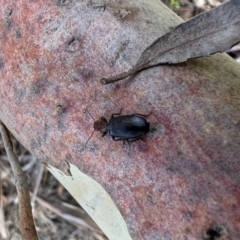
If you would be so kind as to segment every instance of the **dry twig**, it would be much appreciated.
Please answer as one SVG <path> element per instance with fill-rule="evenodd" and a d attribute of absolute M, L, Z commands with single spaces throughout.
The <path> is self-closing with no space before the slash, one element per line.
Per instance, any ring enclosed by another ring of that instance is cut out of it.
<path fill-rule="evenodd" d="M 7 238 L 7 230 L 5 225 L 5 221 L 3 208 L 3 203 L 2 198 L 3 200 L 2 191 L 2 182 L 1 171 L 0 174 L 0 237 L 5 238 L 3 239 Z"/>
<path fill-rule="evenodd" d="M 19 202 L 19 211 L 20 229 L 23 239 L 29 240 L 27 239 L 29 239 L 33 240 L 38 239 L 32 214 L 31 207 L 29 190 L 26 176 L 25 175 L 20 166 L 18 159 L 13 150 L 13 146 L 9 136 L 8 130 L 5 127 L 1 121 L 0 123 L 0 130 L 4 145 L 10 164 L 13 171 L 16 185 Z"/>

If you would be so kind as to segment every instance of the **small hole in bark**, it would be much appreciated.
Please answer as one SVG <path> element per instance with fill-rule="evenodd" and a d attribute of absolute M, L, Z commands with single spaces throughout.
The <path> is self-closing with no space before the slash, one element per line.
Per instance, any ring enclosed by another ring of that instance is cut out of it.
<path fill-rule="evenodd" d="M 79 41 L 74 37 L 72 37 L 67 43 L 67 47 L 66 47 L 68 51 L 73 52 L 78 50 L 79 46 Z"/>
<path fill-rule="evenodd" d="M 4 62 L 2 58 L 0 58 L 0 69 L 4 68 Z"/>
<path fill-rule="evenodd" d="M 10 17 L 12 15 L 13 11 L 13 9 L 10 9 L 7 15 Z"/>
<path fill-rule="evenodd" d="M 151 133 L 153 133 L 157 131 L 157 128 L 155 127 L 151 127 L 150 130 Z"/>
<path fill-rule="evenodd" d="M 73 1 L 69 0 L 58 0 L 58 4 L 61 6 L 65 6 L 71 3 Z"/>
<path fill-rule="evenodd" d="M 101 11 L 105 11 L 106 5 L 106 1 L 104 0 L 91 0 L 90 3 L 90 4 L 92 7 L 93 8 Z"/>
<path fill-rule="evenodd" d="M 21 38 L 22 34 L 21 36 L 21 31 L 18 29 L 16 32 L 16 38 Z"/>
<path fill-rule="evenodd" d="M 94 70 L 90 67 L 79 67 L 77 70 L 77 76 L 76 81 L 78 78 L 78 80 L 82 79 L 80 80 L 87 80 L 92 79 L 92 78 L 94 74 Z"/>
<path fill-rule="evenodd" d="M 13 23 L 11 19 L 7 19 L 6 24 L 7 29 L 11 29 L 13 25 Z"/>
<path fill-rule="evenodd" d="M 227 233 L 226 228 L 222 226 L 214 226 L 216 227 L 209 228 L 206 232 L 205 237 L 204 235 L 204 240 L 218 240 L 223 239 L 221 238 L 227 235 Z"/>
<path fill-rule="evenodd" d="M 57 111 L 58 115 L 61 115 L 64 111 L 64 107 L 62 105 L 58 104 L 57 107 Z"/>
<path fill-rule="evenodd" d="M 125 9 L 121 9 L 119 10 L 117 16 L 118 14 L 118 17 L 122 19 L 127 17 L 128 15 L 132 14 L 132 11 Z"/>
<path fill-rule="evenodd" d="M 153 200 L 153 199 L 152 195 L 148 194 L 147 197 L 147 201 L 152 204 L 154 203 Z"/>

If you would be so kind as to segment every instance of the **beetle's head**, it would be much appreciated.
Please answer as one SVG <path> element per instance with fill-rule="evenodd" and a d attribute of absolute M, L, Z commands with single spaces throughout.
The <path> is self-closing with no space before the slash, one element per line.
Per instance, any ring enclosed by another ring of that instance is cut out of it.
<path fill-rule="evenodd" d="M 94 129 L 95 131 L 99 131 L 103 133 L 107 132 L 108 130 L 108 121 L 103 117 L 100 118 L 100 119 L 94 122 Z"/>
<path fill-rule="evenodd" d="M 93 135 L 95 131 L 99 131 L 103 133 L 102 136 L 105 136 L 108 131 L 108 121 L 103 117 L 102 117 L 97 121 L 95 121 L 95 120 L 91 114 L 88 110 L 89 109 L 85 109 L 86 113 L 87 111 L 90 116 L 94 121 L 94 130 L 88 139 L 85 144 L 85 148 L 87 145 L 87 144 Z"/>

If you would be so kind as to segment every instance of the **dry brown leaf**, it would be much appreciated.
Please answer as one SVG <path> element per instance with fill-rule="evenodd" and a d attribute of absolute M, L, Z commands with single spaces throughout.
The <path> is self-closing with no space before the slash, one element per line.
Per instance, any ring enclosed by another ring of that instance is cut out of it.
<path fill-rule="evenodd" d="M 134 74 L 143 69 L 160 64 L 171 63 L 180 63 L 192 58 L 207 56 L 217 52 L 223 52 L 228 50 L 235 44 L 240 41 L 240 0 L 232 0 L 212 10 L 199 15 L 184 23 L 179 25 L 175 29 L 154 41 L 142 54 L 136 65 L 129 71 L 110 78 L 103 79 L 100 81 L 104 84 L 111 83 L 122 79 Z"/>

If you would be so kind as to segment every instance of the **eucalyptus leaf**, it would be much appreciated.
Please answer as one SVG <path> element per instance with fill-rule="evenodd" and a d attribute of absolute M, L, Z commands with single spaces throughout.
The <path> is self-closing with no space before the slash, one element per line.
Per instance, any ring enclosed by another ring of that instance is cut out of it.
<path fill-rule="evenodd" d="M 145 50 L 136 64 L 131 70 L 112 77 L 101 79 L 101 84 L 106 84 L 118 81 L 134 74 L 144 69 L 161 64 L 173 64 L 183 62 L 189 59 L 207 56 L 219 52 L 224 52 L 230 49 L 234 45 L 240 41 L 240 0 L 232 0 L 207 12 L 201 14 L 178 26 L 170 32 L 157 39 L 148 47 Z"/>

